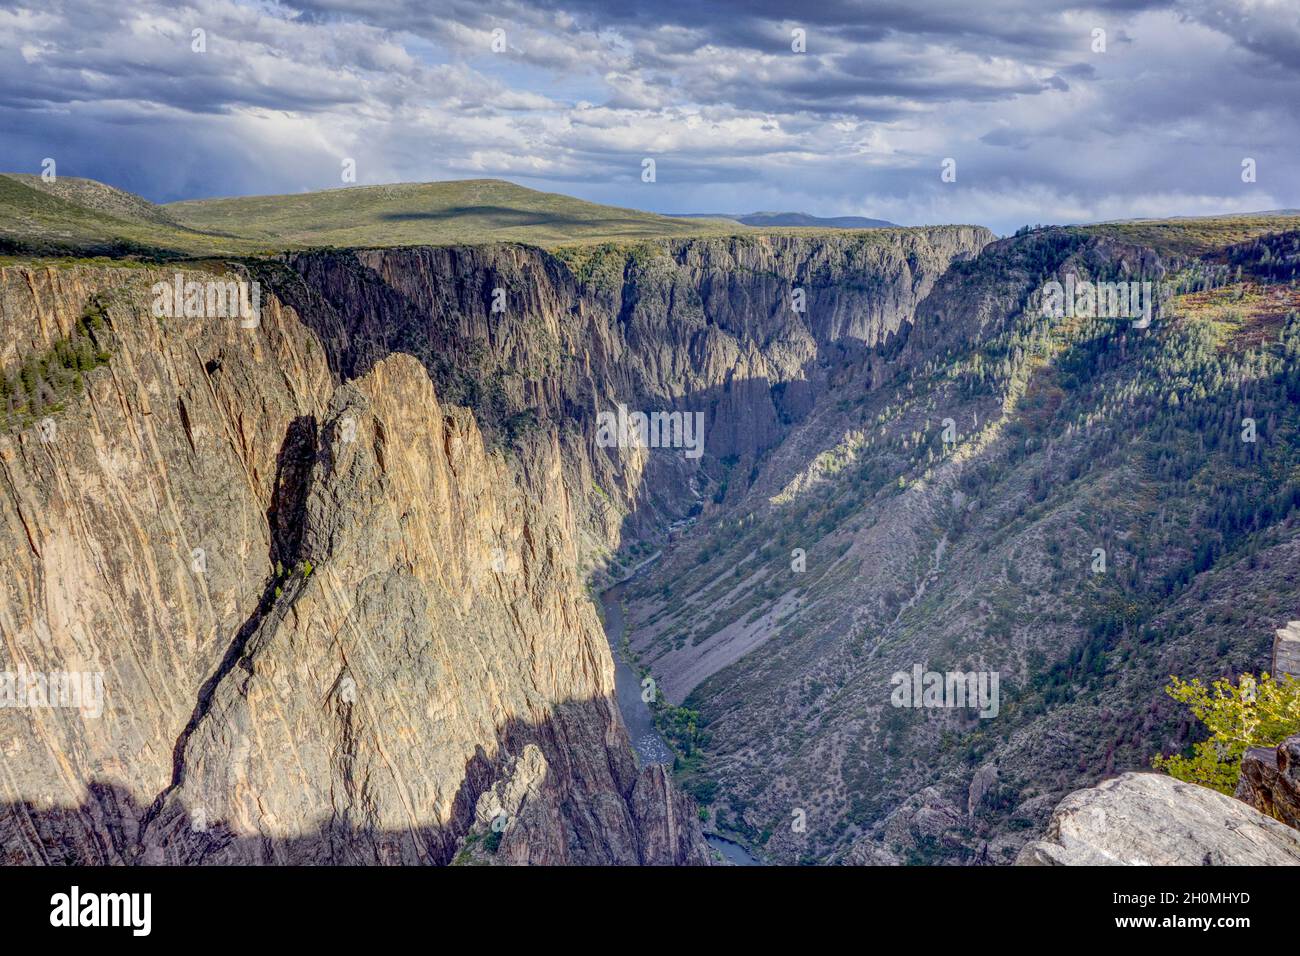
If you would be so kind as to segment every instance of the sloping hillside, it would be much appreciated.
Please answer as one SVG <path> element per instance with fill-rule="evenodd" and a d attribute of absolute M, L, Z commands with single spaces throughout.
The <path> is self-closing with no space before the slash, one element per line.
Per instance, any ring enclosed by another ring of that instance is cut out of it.
<path fill-rule="evenodd" d="M 637 210 L 604 206 L 557 194 L 539 192 L 498 180 L 475 180 L 334 189 L 290 195 L 184 201 L 159 207 L 137 196 L 91 180 L 62 177 L 50 184 L 33 175 L 0 174 L 0 252 L 157 258 L 260 255 L 310 247 L 370 247 L 520 242 L 543 246 L 730 234 L 750 231 L 744 225 L 724 220 L 670 218 Z"/>
<path fill-rule="evenodd" d="M 240 235 L 257 242 L 283 247 L 441 245 L 512 241 L 547 246 L 560 244 L 732 233 L 744 228 L 729 222 L 709 220 L 680 220 L 640 211 L 594 204 L 559 194 L 539 192 L 499 180 L 467 180 L 462 181 L 356 187 L 282 196 L 247 197 L 179 202 L 164 207 L 176 220 L 192 228 Z"/>
<path fill-rule="evenodd" d="M 185 255 L 238 254 L 253 250 L 251 244 L 231 238 L 195 232 L 172 222 L 165 212 L 141 198 L 94 181 L 60 177 L 55 183 L 45 183 L 37 176 L 0 174 L 0 253 L 24 253 L 54 255 L 173 258 Z"/>
<path fill-rule="evenodd" d="M 811 410 L 783 443 L 755 462 L 733 462 L 726 491 L 628 593 L 632 644 L 674 705 L 662 717 L 679 748 L 681 778 L 709 805 L 714 825 L 780 861 L 1009 861 L 1064 793 L 1186 744 L 1191 730 L 1162 691 L 1170 673 L 1204 677 L 1263 668 L 1272 632 L 1300 609 L 1300 483 L 1298 231 L 1238 243 L 1243 223 L 1235 219 L 1143 226 L 1154 245 L 1120 241 L 1111 228 L 1035 230 L 988 246 L 977 260 L 954 264 L 892 340 L 859 355 L 834 358 Z M 1039 306 L 1043 282 L 1068 274 L 1095 278 L 1142 277 L 1166 285 L 1172 295 L 1147 329 L 1125 319 L 1045 318 Z M 1000 673 L 1002 706 L 994 720 L 963 710 L 892 707 L 892 674 L 922 670 Z M 1182 253 L 1189 231 L 1208 252 L 1194 259 Z"/>

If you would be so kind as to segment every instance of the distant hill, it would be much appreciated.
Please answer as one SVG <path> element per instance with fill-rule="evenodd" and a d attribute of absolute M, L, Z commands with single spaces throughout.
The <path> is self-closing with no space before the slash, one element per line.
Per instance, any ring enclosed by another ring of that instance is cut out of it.
<path fill-rule="evenodd" d="M 690 218 L 729 219 L 747 225 L 757 227 L 804 227 L 845 229 L 898 228 L 898 224 L 889 221 L 855 216 L 827 217 L 819 217 L 797 212 L 773 212 L 763 211 L 743 215 L 723 214 L 682 214 L 679 218 Z"/>
<path fill-rule="evenodd" d="M 92 180 L 62 177 L 50 184 L 33 175 L 0 174 L 0 251 L 48 254 L 181 256 L 254 255 L 295 248 L 465 244 L 511 241 L 543 246 L 727 234 L 748 231 L 731 220 L 684 219 L 592 203 L 559 194 L 539 192 L 496 179 L 342 188 L 297 194 L 197 200 L 158 205 L 133 194 Z"/>
<path fill-rule="evenodd" d="M 161 205 L 95 180 L 62 177 L 50 184 L 33 175 L 0 173 L 0 254 L 19 254 L 166 258 L 252 256 L 313 247 L 371 247 L 519 242 L 548 248 L 657 239 L 768 233 L 900 228 L 886 221 L 857 217 L 820 218 L 800 213 L 760 212 L 737 217 L 693 215 L 671 216 L 592 203 L 564 195 L 531 190 L 502 180 L 473 180 L 342 188 L 295 194 L 192 200 Z M 1070 227 L 1185 254 L 1196 254 L 1268 233 L 1296 228 L 1295 215 L 1283 212 L 1120 222 Z"/>
<path fill-rule="evenodd" d="M 37 176 L 0 173 L 0 252 L 21 252 L 41 254 L 178 256 L 182 255 L 235 254 L 252 249 L 240 240 L 195 232 L 172 221 L 163 209 L 136 195 L 91 180 L 61 177 L 54 183 L 46 183 Z"/>
<path fill-rule="evenodd" d="M 4 174 L 20 183 L 85 209 L 120 219 L 137 222 L 150 222 L 175 226 L 161 207 L 133 193 L 90 179 L 61 176 L 53 182 L 47 182 L 38 174 Z"/>
<path fill-rule="evenodd" d="M 185 201 L 162 207 L 180 223 L 209 232 L 237 234 L 260 243 L 293 246 L 384 246 L 518 241 L 545 246 L 576 243 L 721 234 L 737 231 L 728 221 L 687 220 L 636 210 L 602 205 L 559 194 L 536 191 L 501 180 L 468 180 L 342 188 L 299 194 Z"/>

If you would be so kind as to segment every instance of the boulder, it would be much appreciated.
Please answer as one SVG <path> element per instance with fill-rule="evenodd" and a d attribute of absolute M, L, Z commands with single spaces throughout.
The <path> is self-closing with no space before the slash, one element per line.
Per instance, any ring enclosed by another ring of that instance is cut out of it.
<path fill-rule="evenodd" d="M 1131 772 L 1068 795 L 1055 810 L 1043 840 L 1026 845 L 1015 860 L 1018 865 L 1300 865 L 1300 831 L 1293 830 L 1244 803 L 1213 790 L 1159 774 Z"/>

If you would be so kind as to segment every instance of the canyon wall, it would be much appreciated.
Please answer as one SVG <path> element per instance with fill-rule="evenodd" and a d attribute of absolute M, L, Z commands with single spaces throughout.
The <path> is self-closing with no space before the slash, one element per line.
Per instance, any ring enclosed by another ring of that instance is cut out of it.
<path fill-rule="evenodd" d="M 707 240 L 574 250 L 557 257 L 523 246 L 318 252 L 240 265 L 263 288 L 260 322 L 154 316 L 151 286 L 175 273 L 138 266 L 33 260 L 0 268 L 0 357 L 7 372 L 58 347 L 90 311 L 104 319 L 105 364 L 78 375 L 85 387 L 0 436 L 4 668 L 103 675 L 102 714 L 93 707 L 0 708 L 0 844 L 5 862 L 706 863 L 694 803 L 658 768 L 638 769 L 612 698 L 613 662 L 585 586 L 624 541 L 723 505 L 730 471 L 750 468 L 810 411 L 829 369 L 824 350 L 867 350 L 891 338 L 953 259 L 975 255 L 988 233 L 959 227 L 858 237 Z M 600 446 L 594 416 L 620 402 L 635 408 L 701 411 L 708 421 L 705 456 Z M 186 268 L 186 279 L 212 281 L 224 267 Z M 807 290 L 809 312 L 792 309 L 793 287 Z"/>
<path fill-rule="evenodd" d="M 1294 360 L 1300 335 L 1294 287 L 1267 279 L 1277 255 L 1252 243 L 1189 257 L 1080 230 L 1046 229 L 998 241 L 946 271 L 895 336 L 868 354 L 837 357 L 825 391 L 715 520 L 701 521 L 625 592 L 632 647 L 678 712 L 694 760 L 679 780 L 705 804 L 710 826 L 775 862 L 1011 863 L 1067 793 L 1187 746 L 1198 728 L 1164 692 L 1171 674 L 1206 679 L 1267 669 L 1269 638 L 1300 598 L 1300 489 L 1295 480 L 1300 382 Z M 1169 283 L 1167 306 L 1145 328 L 1125 316 L 1044 317 L 1037 295 L 1046 281 L 1070 276 Z M 965 703 L 899 704 L 894 690 L 916 670 L 999 679 L 999 706 L 984 715 Z M 1269 437 L 1242 441 L 1247 416 Z M 1274 244 L 1294 249 L 1294 233 Z"/>
<path fill-rule="evenodd" d="M 495 440 L 517 440 L 538 429 L 558 434 L 571 485 L 582 500 L 594 493 L 583 529 L 591 569 L 627 534 L 651 540 L 666 523 L 721 503 L 732 493 L 730 474 L 745 476 L 803 420 L 851 356 L 860 363 L 899 334 L 950 263 L 974 257 L 993 236 L 981 227 L 953 226 L 812 236 L 731 237 L 571 249 L 552 254 L 524 246 L 371 250 L 296 254 L 268 278 L 318 332 L 338 373 L 353 376 L 393 350 L 419 357 L 442 395 L 473 410 Z M 595 415 L 622 403 L 632 410 L 701 412 L 706 436 L 703 458 L 599 447 Z"/>
<path fill-rule="evenodd" d="M 409 356 L 393 355 L 341 385 L 317 336 L 268 294 L 256 329 L 233 321 L 154 318 L 149 288 L 173 276 L 136 268 L 31 264 L 3 269 L 3 335 L 18 361 L 51 348 L 93 302 L 107 320 L 108 365 L 85 374 L 85 391 L 50 409 L 53 431 L 35 422 L 0 436 L 4 497 L 4 666 L 13 672 L 102 674 L 103 706 L 0 708 L 4 761 L 0 838 L 5 862 L 453 862 L 690 863 L 708 859 L 692 806 L 650 768 L 639 772 L 612 699 L 612 663 L 598 620 L 577 573 L 572 511 L 558 475 L 559 445 L 546 436 L 509 456 L 486 446 L 470 411 L 441 405 L 424 370 Z"/>

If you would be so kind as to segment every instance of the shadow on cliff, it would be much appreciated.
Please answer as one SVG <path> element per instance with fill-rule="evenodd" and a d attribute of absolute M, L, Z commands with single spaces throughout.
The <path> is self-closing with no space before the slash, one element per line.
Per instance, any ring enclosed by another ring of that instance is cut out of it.
<path fill-rule="evenodd" d="M 309 477 L 317 448 L 317 424 L 313 416 L 300 416 L 290 422 L 277 457 L 271 504 L 266 514 L 270 535 L 269 568 L 293 567 L 299 556 Z M 173 770 L 171 783 L 158 794 L 140 818 L 145 826 L 157 816 L 169 794 L 184 782 L 186 767 L 185 758 L 188 741 L 209 710 L 218 685 L 237 665 L 252 666 L 244 658 L 246 646 L 272 604 L 281 579 L 278 571 L 265 585 L 256 607 L 237 630 L 219 664 L 199 688 L 194 709 L 189 720 L 173 746 Z"/>
<path fill-rule="evenodd" d="M 544 225 L 560 228 L 573 227 L 591 227 L 591 219 L 559 213 L 496 205 L 452 206 L 442 210 L 418 212 L 397 212 L 382 214 L 379 218 L 384 221 L 395 222 L 439 222 L 468 219 L 476 221 L 485 221 L 491 228 L 499 228 Z M 632 218 L 602 220 L 602 224 L 617 225 L 643 225 L 642 221 Z"/>
<path fill-rule="evenodd" d="M 694 803 L 676 794 L 658 808 L 654 798 L 666 793 L 667 775 L 660 767 L 636 771 L 629 747 L 611 748 L 601 740 L 577 741 L 574 737 L 609 725 L 609 702 L 565 701 L 545 723 L 510 720 L 498 730 L 494 754 L 480 745 L 467 761 L 447 822 L 414 821 L 406 827 L 385 829 L 349 817 L 346 812 L 320 819 L 312 832 L 274 837 L 241 833 L 227 820 L 211 819 L 202 808 L 184 808 L 170 803 L 158 814 L 156 804 L 117 780 L 94 779 L 77 807 L 42 807 L 25 800 L 0 805 L 0 865 L 446 865 L 454 862 L 601 865 L 656 865 L 700 863 L 703 847 L 697 829 L 681 816 L 695 813 Z M 510 770 L 530 743 L 540 749 L 548 764 L 546 777 L 517 808 L 510 808 L 499 834 L 474 819 L 480 795 L 509 776 Z M 606 773 L 622 805 L 609 803 Z"/>
<path fill-rule="evenodd" d="M 532 301 L 544 287 L 571 304 L 573 321 L 589 325 L 575 330 L 576 339 L 591 347 L 587 362 L 563 363 L 554 371 L 509 370 L 524 377 L 523 398 L 509 398 L 495 377 L 503 371 L 482 360 L 485 344 L 501 340 L 517 351 L 536 336 L 518 317 L 490 314 L 492 289 L 514 286 L 514 278 L 484 247 L 467 250 L 401 249 L 392 268 L 427 273 L 418 291 L 407 291 L 347 251 L 312 252 L 293 257 L 286 267 L 266 277 L 277 293 L 319 337 L 334 378 L 341 383 L 361 377 L 395 351 L 413 356 L 427 369 L 439 401 L 470 408 L 486 437 L 496 443 L 511 445 L 540 424 L 566 435 L 576 423 L 580 439 L 595 454 L 596 412 L 617 395 L 631 410 L 705 412 L 705 457 L 693 464 L 666 461 L 681 454 L 654 454 L 633 493 L 636 505 L 623 523 L 621 539 L 642 536 L 691 513 L 695 500 L 687 482 L 696 471 L 708 478 L 699 510 L 735 498 L 752 484 L 763 458 L 812 412 L 820 394 L 853 381 L 874 387 L 887 356 L 897 355 L 905 338 L 888 331 L 877 344 L 816 334 L 816 353 L 782 381 L 762 375 L 742 379 L 730 368 L 716 384 L 663 396 L 662 384 L 645 380 L 653 371 L 618 359 L 609 349 L 646 351 L 645 332 L 628 318 L 643 292 L 634 280 L 612 299 L 579 284 L 563 261 L 539 250 L 526 296 Z M 738 315 L 693 331 L 677 345 L 698 366 L 710 329 L 720 328 L 748 349 L 763 351 L 788 317 L 776 313 L 760 320 Z M 616 451 L 609 456 L 616 474 L 625 468 Z M 606 333 L 595 333 L 606 322 Z"/>

